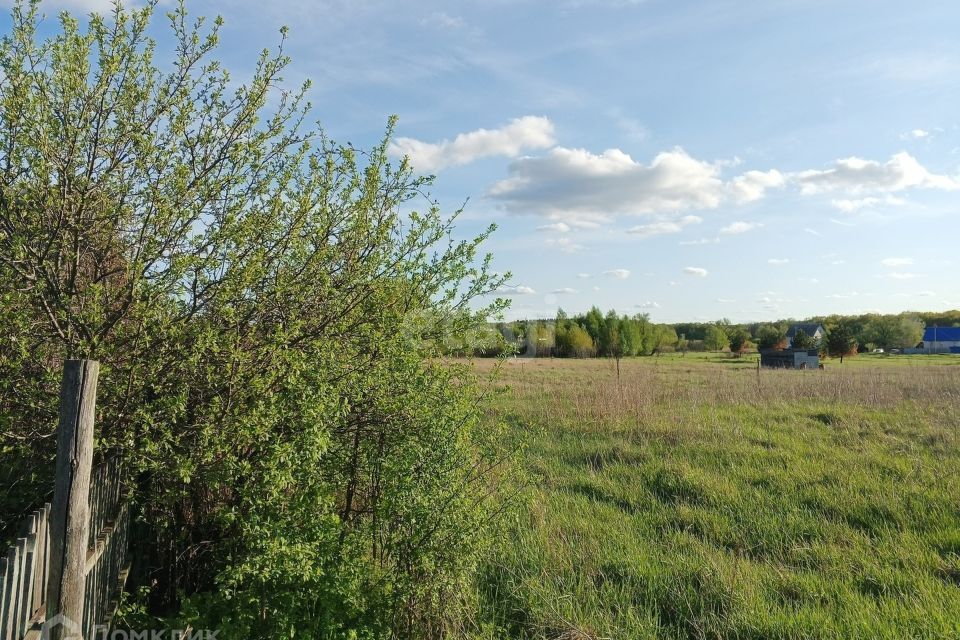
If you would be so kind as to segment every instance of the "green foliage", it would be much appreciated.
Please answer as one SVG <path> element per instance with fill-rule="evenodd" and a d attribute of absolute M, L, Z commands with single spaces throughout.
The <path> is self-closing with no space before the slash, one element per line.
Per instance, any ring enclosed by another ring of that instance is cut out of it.
<path fill-rule="evenodd" d="M 767 349 L 782 348 L 785 344 L 785 332 L 778 327 L 771 325 L 764 325 L 757 330 L 757 339 L 758 347 L 762 349 Z"/>
<path fill-rule="evenodd" d="M 826 341 L 827 350 L 829 355 L 835 357 L 841 357 L 855 353 L 857 349 L 857 342 L 852 330 L 847 322 L 840 322 L 834 327 L 828 330 Z"/>
<path fill-rule="evenodd" d="M 915 346 L 922 340 L 924 329 L 924 323 L 918 318 L 906 316 L 877 316 L 870 319 L 864 329 L 864 342 L 873 344 L 877 347 L 889 350 L 893 348 L 910 348 Z"/>
<path fill-rule="evenodd" d="M 715 325 L 708 327 L 704 341 L 706 348 L 712 351 L 720 351 L 728 347 L 730 343 L 727 334 L 721 326 Z"/>
<path fill-rule="evenodd" d="M 746 347 L 749 341 L 749 335 L 742 327 L 734 327 L 729 330 L 728 335 L 730 350 L 734 353 L 741 353 Z"/>
<path fill-rule="evenodd" d="M 813 336 L 809 336 L 801 329 L 797 329 L 791 341 L 792 348 L 799 349 L 811 349 L 816 346 L 816 342 Z"/>
<path fill-rule="evenodd" d="M 49 469 L 59 373 L 65 357 L 95 357 L 101 361 L 97 451 L 122 451 L 134 472 L 136 584 L 149 586 L 150 613 L 174 616 L 186 596 L 182 617 L 200 627 L 223 628 L 225 637 L 431 637 L 456 624 L 466 604 L 461 595 L 488 536 L 497 486 L 507 486 L 499 428 L 480 421 L 480 394 L 466 369 L 430 363 L 450 337 L 482 330 L 502 301 L 472 312 L 470 302 L 503 284 L 478 249 L 492 229 L 472 240 L 454 240 L 454 221 L 428 199 L 416 201 L 430 186 L 404 163 L 394 167 L 387 160 L 388 139 L 364 153 L 302 128 L 305 89 L 279 90 L 289 61 L 281 49 L 261 53 L 254 75 L 237 85 L 213 57 L 220 23 L 190 22 L 181 4 L 170 15 L 172 60 L 164 71 L 154 61 L 152 6 L 91 19 L 86 27 L 65 13 L 51 39 L 39 41 L 37 4 L 17 4 L 0 50 L 0 459 L 2 469 Z M 42 473 L 28 490 L 2 500 L 5 523 L 42 496 Z"/>

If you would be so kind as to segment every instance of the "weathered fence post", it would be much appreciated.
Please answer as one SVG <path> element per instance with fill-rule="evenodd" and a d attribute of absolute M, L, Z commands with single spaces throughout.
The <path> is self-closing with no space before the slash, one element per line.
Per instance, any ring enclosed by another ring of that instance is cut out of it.
<path fill-rule="evenodd" d="M 99 364 L 92 360 L 70 360 L 65 363 L 61 387 L 59 423 L 57 437 L 56 477 L 50 520 L 50 575 L 47 594 L 47 621 L 62 615 L 62 623 L 50 627 L 50 640 L 60 640 L 70 633 L 66 620 L 78 625 L 83 625 L 86 565 L 89 536 L 89 495 L 93 448 L 93 432 Z"/>

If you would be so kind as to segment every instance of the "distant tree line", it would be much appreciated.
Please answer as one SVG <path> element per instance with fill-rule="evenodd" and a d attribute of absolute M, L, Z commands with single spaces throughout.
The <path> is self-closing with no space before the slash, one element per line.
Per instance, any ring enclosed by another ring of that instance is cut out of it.
<path fill-rule="evenodd" d="M 726 319 L 713 322 L 661 324 L 651 322 L 648 314 L 622 315 L 613 310 L 604 313 L 595 305 L 587 313 L 569 316 L 561 309 L 553 319 L 522 320 L 496 324 L 494 334 L 501 338 L 496 341 L 487 340 L 483 346 L 474 349 L 475 355 L 498 355 L 504 350 L 532 357 L 621 357 L 692 351 L 727 351 L 737 355 L 757 349 L 781 349 L 786 347 L 789 328 L 800 321 L 789 319 L 768 323 L 735 324 Z M 816 316 L 801 322 L 823 324 L 827 336 L 820 341 L 799 331 L 792 339 L 795 348 L 819 348 L 824 356 L 841 357 L 878 349 L 889 350 L 915 347 L 921 340 L 926 326 L 960 326 L 960 310 L 936 313 L 873 314 Z"/>

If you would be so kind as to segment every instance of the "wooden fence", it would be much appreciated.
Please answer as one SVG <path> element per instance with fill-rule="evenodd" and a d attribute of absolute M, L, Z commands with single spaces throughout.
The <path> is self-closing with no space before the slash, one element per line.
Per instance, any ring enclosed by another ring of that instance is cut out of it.
<path fill-rule="evenodd" d="M 93 431 L 98 365 L 95 361 L 76 360 L 65 363 L 61 394 L 60 422 L 58 426 L 56 472 L 53 501 L 29 516 L 23 524 L 21 536 L 0 562 L 0 640 L 31 640 L 42 637 L 58 640 L 66 638 L 94 639 L 98 629 L 109 627 L 129 566 L 130 507 L 125 490 L 122 464 L 115 456 L 93 467 Z"/>

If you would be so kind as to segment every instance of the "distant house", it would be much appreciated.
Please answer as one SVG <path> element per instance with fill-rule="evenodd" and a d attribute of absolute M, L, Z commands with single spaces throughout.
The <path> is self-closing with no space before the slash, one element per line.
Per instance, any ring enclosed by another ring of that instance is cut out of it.
<path fill-rule="evenodd" d="M 924 334 L 921 349 L 923 353 L 960 353 L 960 327 L 926 327 Z"/>
<path fill-rule="evenodd" d="M 783 350 L 769 349 L 762 349 L 760 352 L 760 363 L 762 367 L 770 368 L 815 369 L 819 368 L 819 353 L 818 349 L 787 349 Z"/>
<path fill-rule="evenodd" d="M 799 323 L 790 327 L 786 334 L 786 347 L 790 349 L 793 345 L 793 339 L 796 335 L 798 331 L 802 331 L 806 335 L 813 338 L 814 342 L 818 343 L 824 338 L 826 333 L 824 327 L 818 323 Z"/>

